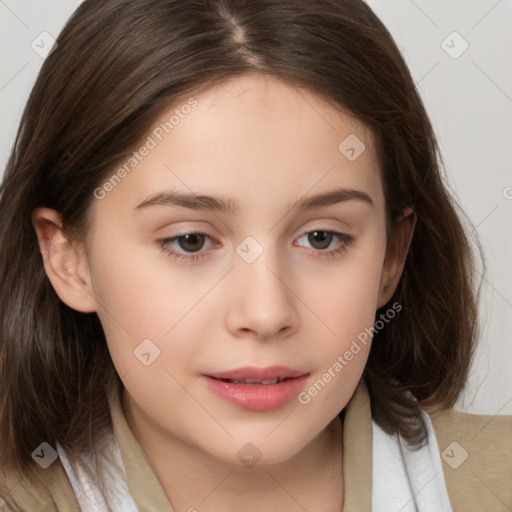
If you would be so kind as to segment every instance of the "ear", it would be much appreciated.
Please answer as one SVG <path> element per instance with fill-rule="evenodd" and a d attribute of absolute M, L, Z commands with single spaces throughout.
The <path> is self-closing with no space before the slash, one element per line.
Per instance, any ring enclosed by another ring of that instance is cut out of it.
<path fill-rule="evenodd" d="M 415 227 L 417 218 L 416 213 L 409 207 L 403 211 L 401 216 L 396 219 L 395 224 L 395 236 L 393 241 L 388 245 L 382 270 L 378 302 L 377 308 L 384 306 L 392 297 L 398 285 L 403 270 Z"/>
<path fill-rule="evenodd" d="M 88 264 L 83 246 L 75 242 L 70 241 L 64 234 L 62 230 L 62 220 L 60 215 L 57 211 L 43 207 L 35 209 L 32 215 L 32 223 L 37 234 L 39 245 L 43 258 L 45 270 L 59 298 L 70 307 L 80 312 L 89 313 L 97 310 L 97 304 L 94 299 Z"/>

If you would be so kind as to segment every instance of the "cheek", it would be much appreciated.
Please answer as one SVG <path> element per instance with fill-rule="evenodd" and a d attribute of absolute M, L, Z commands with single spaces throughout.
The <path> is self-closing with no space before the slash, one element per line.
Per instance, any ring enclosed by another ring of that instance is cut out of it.
<path fill-rule="evenodd" d="M 174 271 L 165 265 L 165 256 L 158 255 L 158 249 L 143 250 L 133 247 L 120 250 L 121 244 L 105 241 L 105 243 L 98 242 L 98 249 L 91 260 L 91 272 L 95 297 L 98 303 L 98 315 L 105 333 L 113 361 L 121 375 L 141 363 L 136 358 L 138 352 L 158 354 L 152 367 L 161 365 L 166 351 L 172 350 L 171 342 L 179 331 L 183 320 L 188 320 L 193 306 L 207 290 L 207 286 L 199 287 L 190 285 L 190 275 Z M 180 357 L 185 355 L 180 350 Z"/>
<path fill-rule="evenodd" d="M 385 238 L 377 231 L 372 237 L 369 233 L 331 267 L 323 271 L 316 287 L 312 286 L 313 280 L 307 279 L 309 288 L 304 296 L 310 297 L 309 302 L 316 305 L 316 309 L 328 318 L 332 325 L 332 330 L 353 336 L 365 327 L 373 325 L 374 318 L 378 302 L 382 269 L 385 252 Z"/>
<path fill-rule="evenodd" d="M 324 278 L 322 282 L 304 292 L 309 304 L 314 304 L 314 312 L 323 321 L 321 343 L 315 345 L 314 349 L 321 367 L 321 381 L 315 388 L 320 388 L 324 385 L 329 388 L 323 399 L 333 402 L 335 409 L 339 404 L 343 407 L 350 396 L 364 370 L 371 344 L 379 293 L 380 281 L 385 249 L 385 239 L 377 236 L 362 243 L 329 275 Z"/>

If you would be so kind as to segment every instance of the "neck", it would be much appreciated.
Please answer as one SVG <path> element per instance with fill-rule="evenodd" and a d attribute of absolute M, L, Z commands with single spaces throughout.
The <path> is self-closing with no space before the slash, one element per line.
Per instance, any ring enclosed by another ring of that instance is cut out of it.
<path fill-rule="evenodd" d="M 142 447 L 175 512 L 232 512 L 242 510 L 249 512 L 265 510 L 286 510 L 292 512 L 321 510 L 328 512 L 338 512 L 342 511 L 343 495 L 342 451 L 342 421 L 336 418 L 315 438 L 299 452 L 287 460 L 276 464 L 257 464 L 251 467 L 235 466 L 215 458 L 196 447 L 185 444 L 176 438 L 144 423 L 134 412 L 131 404 L 125 401 L 123 407 L 128 424 Z"/>

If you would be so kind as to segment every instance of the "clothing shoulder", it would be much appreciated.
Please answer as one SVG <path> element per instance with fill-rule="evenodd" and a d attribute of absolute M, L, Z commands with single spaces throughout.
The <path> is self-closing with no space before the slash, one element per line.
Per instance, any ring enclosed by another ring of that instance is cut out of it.
<path fill-rule="evenodd" d="M 477 415 L 451 409 L 430 416 L 435 431 L 439 449 L 441 455 L 446 486 L 454 512 L 469 510 L 512 510 L 512 415 Z"/>
<path fill-rule="evenodd" d="M 0 510 L 7 512 L 81 512 L 70 483 L 61 462 L 57 460 L 47 468 L 44 469 L 35 463 L 19 478 L 14 476 L 12 472 L 0 469 Z"/>

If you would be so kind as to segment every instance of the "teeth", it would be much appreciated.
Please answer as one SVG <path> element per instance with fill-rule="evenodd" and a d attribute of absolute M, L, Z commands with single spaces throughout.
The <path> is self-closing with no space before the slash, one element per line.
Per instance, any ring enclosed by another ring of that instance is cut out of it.
<path fill-rule="evenodd" d="M 276 384 L 280 382 L 282 382 L 282 380 L 278 378 L 273 378 L 275 379 L 269 379 L 261 381 L 251 379 L 233 380 L 229 382 L 231 382 L 236 384 L 255 385 L 260 384 L 267 385 L 271 385 Z"/>

